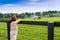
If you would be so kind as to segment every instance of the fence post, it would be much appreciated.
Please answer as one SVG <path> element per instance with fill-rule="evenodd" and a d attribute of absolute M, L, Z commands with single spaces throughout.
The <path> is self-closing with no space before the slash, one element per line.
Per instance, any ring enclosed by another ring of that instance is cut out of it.
<path fill-rule="evenodd" d="M 10 40 L 10 22 L 7 22 L 7 30 L 8 36 L 8 40 Z"/>
<path fill-rule="evenodd" d="M 48 22 L 48 40 L 54 40 L 54 22 Z"/>

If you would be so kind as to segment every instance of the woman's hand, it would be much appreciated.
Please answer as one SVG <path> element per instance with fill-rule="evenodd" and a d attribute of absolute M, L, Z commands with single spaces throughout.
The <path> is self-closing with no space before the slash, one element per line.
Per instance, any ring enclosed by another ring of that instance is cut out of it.
<path fill-rule="evenodd" d="M 18 19 L 14 22 L 17 23 L 21 21 L 21 19 Z"/>

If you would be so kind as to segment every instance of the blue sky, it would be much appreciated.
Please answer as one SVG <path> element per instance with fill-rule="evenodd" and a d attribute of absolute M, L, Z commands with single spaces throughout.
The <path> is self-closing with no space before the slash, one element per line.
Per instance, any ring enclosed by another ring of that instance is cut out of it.
<path fill-rule="evenodd" d="M 60 0 L 0 0 L 0 12 L 5 13 L 13 12 L 16 13 L 29 12 L 36 12 L 41 11 L 42 13 L 42 11 L 55 10 L 60 10 L 60 6 L 59 3 L 60 5 Z"/>

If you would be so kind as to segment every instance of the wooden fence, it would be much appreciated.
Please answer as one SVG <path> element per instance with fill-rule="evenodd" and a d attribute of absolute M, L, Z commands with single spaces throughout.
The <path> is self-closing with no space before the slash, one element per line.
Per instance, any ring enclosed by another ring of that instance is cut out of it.
<path fill-rule="evenodd" d="M 59 27 L 60 26 L 60 22 L 50 22 L 40 21 L 42 22 L 38 21 L 22 21 L 18 23 L 19 25 L 19 23 L 22 24 L 26 24 L 37 25 L 41 25 L 48 26 L 48 40 L 54 40 L 54 28 L 55 26 Z M 9 20 L 0 20 L 0 22 L 7 22 L 7 26 L 8 36 L 8 40 L 10 40 L 10 24 Z"/>

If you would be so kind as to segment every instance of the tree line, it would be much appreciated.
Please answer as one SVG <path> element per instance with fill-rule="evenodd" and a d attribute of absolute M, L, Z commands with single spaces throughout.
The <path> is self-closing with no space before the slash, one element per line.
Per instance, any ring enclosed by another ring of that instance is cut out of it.
<path fill-rule="evenodd" d="M 19 13 L 4 13 L 6 14 L 0 13 L 0 18 L 10 18 L 15 15 L 17 18 L 26 18 L 32 16 L 30 15 L 35 15 L 41 17 L 60 17 L 60 11 L 45 11 L 41 12 L 28 12 L 17 14 Z"/>

